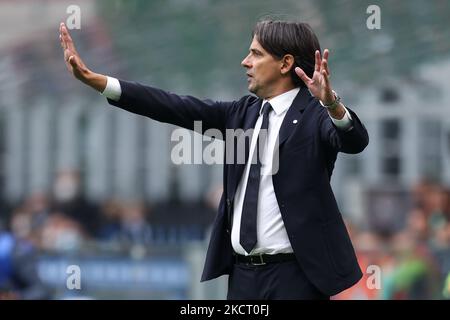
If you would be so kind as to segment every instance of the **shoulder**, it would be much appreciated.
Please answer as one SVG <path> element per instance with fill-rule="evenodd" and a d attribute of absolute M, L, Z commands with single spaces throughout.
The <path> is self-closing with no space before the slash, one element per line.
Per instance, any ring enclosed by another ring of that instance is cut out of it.
<path fill-rule="evenodd" d="M 240 102 L 247 105 L 250 105 L 258 103 L 261 99 L 253 95 L 245 95 L 238 101 Z"/>
<path fill-rule="evenodd" d="M 251 95 L 246 95 L 235 101 L 235 108 L 238 110 L 246 111 L 249 107 L 258 106 L 261 101 L 261 99 L 255 96 Z"/>

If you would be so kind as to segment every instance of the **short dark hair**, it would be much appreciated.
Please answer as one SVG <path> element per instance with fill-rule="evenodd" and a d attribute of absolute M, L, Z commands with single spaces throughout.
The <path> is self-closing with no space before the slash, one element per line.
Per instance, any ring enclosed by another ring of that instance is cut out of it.
<path fill-rule="evenodd" d="M 303 69 L 307 76 L 311 78 L 314 72 L 315 60 L 315 50 L 321 51 L 318 39 L 310 26 L 306 23 L 285 21 L 264 20 L 257 23 L 252 33 L 252 39 L 255 35 L 258 41 L 264 49 L 276 59 L 281 59 L 285 54 L 290 54 L 294 57 L 295 61 L 290 73 L 292 81 L 296 87 L 306 87 L 303 81 L 297 75 L 294 70 L 297 66 Z"/>

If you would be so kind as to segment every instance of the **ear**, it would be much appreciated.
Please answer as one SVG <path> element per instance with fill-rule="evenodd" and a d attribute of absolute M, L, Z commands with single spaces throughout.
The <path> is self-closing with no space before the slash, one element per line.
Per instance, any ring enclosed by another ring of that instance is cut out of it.
<path fill-rule="evenodd" d="M 286 54 L 281 60 L 281 68 L 280 70 L 281 74 L 285 75 L 288 74 L 291 69 L 292 69 L 295 62 L 295 61 L 294 57 L 290 54 Z"/>

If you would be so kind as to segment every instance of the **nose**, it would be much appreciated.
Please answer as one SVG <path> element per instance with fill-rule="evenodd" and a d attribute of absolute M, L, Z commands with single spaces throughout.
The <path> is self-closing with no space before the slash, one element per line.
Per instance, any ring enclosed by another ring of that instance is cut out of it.
<path fill-rule="evenodd" d="M 247 56 L 242 60 L 241 65 L 242 66 L 245 68 L 251 68 L 250 59 L 249 61 L 249 56 Z"/>

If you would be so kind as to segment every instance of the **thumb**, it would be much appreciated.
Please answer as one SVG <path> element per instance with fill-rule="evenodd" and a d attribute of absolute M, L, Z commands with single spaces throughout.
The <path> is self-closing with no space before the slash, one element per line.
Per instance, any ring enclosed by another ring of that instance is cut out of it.
<path fill-rule="evenodd" d="M 78 66 L 78 64 L 75 56 L 73 55 L 71 56 L 70 56 L 68 60 L 71 65 L 73 68 L 77 68 Z"/>

